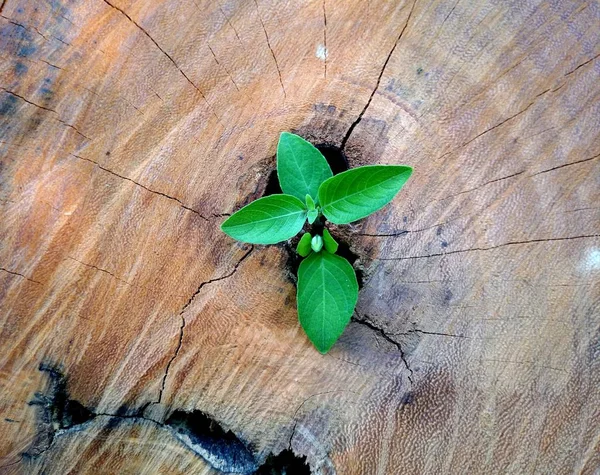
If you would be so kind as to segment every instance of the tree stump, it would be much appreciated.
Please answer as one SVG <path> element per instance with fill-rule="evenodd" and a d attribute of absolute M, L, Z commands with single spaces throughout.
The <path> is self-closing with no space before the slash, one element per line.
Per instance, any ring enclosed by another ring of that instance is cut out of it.
<path fill-rule="evenodd" d="M 0 163 L 0 428 L 0 473 L 316 473 L 331 474 L 512 473 L 593 474 L 600 470 L 600 5 L 596 0 L 344 1 L 277 2 L 270 0 L 5 0 L 1 2 Z M 338 344 L 325 356 L 315 351 L 299 326 L 295 309 L 294 256 L 289 246 L 250 246 L 234 242 L 218 229 L 225 216 L 264 194 L 275 166 L 276 142 L 281 131 L 294 131 L 354 166 L 379 163 L 411 165 L 416 171 L 397 199 L 383 210 L 337 234 L 354 256 L 363 281 L 356 314 Z"/>

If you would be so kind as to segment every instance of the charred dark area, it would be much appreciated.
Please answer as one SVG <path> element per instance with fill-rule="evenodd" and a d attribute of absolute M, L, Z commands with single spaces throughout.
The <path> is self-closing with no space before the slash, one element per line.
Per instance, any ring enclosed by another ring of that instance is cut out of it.
<path fill-rule="evenodd" d="M 95 412 L 70 397 L 67 387 L 68 380 L 59 366 L 45 363 L 39 366 L 40 370 L 49 376 L 49 385 L 45 391 L 36 393 L 34 400 L 28 404 L 40 407 L 38 434 L 31 446 L 22 456 L 23 459 L 34 459 L 50 449 L 56 437 L 69 431 L 83 430 L 82 425 L 96 418 L 102 418 L 105 430 L 115 429 L 122 423 L 147 423 L 154 424 L 164 429 L 166 437 L 175 437 L 197 456 L 201 457 L 213 467 L 225 473 L 261 474 L 265 475 L 286 474 L 310 474 L 310 468 L 306 461 L 306 457 L 297 456 L 290 450 L 285 450 L 277 455 L 269 455 L 262 464 L 253 451 L 252 446 L 239 438 L 234 432 L 225 428 L 213 417 L 200 410 L 186 411 L 177 409 L 163 422 L 145 417 L 142 410 L 130 409 L 124 406 L 118 409 L 115 414 Z"/>
<path fill-rule="evenodd" d="M 311 475 L 310 467 L 306 461 L 306 457 L 302 456 L 302 457 L 297 456 L 290 450 L 285 450 L 275 456 L 271 454 L 265 462 L 255 473 L 257 475 Z"/>

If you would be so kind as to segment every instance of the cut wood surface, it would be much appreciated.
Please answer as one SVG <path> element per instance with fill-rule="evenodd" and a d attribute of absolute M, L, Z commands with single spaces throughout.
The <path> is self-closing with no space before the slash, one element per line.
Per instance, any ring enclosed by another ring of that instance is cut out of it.
<path fill-rule="evenodd" d="M 17 474 L 284 472 L 298 474 L 304 457 L 314 474 L 599 474 L 600 460 L 600 2 L 591 0 L 372 0 L 271 1 L 267 0 L 0 0 L 0 473 Z M 227 215 L 263 195 L 274 166 L 279 132 L 292 131 L 319 145 L 342 148 L 351 166 L 382 163 L 411 165 L 416 172 L 392 204 L 356 225 L 331 230 L 356 256 L 363 283 L 355 316 L 338 343 L 324 356 L 313 348 L 298 324 L 291 254 L 286 246 L 250 246 L 234 242 L 218 229 Z"/>

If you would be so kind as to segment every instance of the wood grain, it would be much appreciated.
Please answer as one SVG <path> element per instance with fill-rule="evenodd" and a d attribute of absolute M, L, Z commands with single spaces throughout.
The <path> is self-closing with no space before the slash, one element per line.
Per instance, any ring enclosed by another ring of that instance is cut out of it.
<path fill-rule="evenodd" d="M 235 444 L 242 444 L 253 471 L 286 450 L 305 458 L 313 473 L 374 474 L 419 473 L 599 473 L 600 454 L 600 2 L 575 0 L 385 1 L 159 0 L 3 0 L 0 9 L 0 473 L 218 473 L 234 469 Z M 355 317 L 338 344 L 325 357 L 314 350 L 299 327 L 288 251 L 285 246 L 248 246 L 233 242 L 218 229 L 225 215 L 263 194 L 273 168 L 278 133 L 288 129 L 318 144 L 342 147 L 351 166 L 379 163 L 406 164 L 416 168 L 412 179 L 391 205 L 360 223 L 334 232 L 351 246 L 364 280 Z M 169 421 L 182 412 L 207 416 L 216 435 L 194 445 Z"/>

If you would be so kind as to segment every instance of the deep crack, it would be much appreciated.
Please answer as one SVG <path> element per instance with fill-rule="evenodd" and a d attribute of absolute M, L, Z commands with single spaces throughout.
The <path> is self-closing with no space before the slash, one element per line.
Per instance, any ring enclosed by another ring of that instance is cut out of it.
<path fill-rule="evenodd" d="M 415 383 L 413 382 L 413 371 L 410 367 L 400 343 L 395 340 L 386 332 L 381 328 L 377 326 L 369 320 L 368 320 L 366 316 L 361 316 L 355 311 L 357 317 L 352 320 L 357 323 L 365 326 L 377 333 L 387 341 L 395 346 L 398 350 L 401 358 L 405 366 L 409 373 L 408 378 L 411 384 Z"/>
<path fill-rule="evenodd" d="M 178 314 L 181 319 L 181 323 L 178 344 L 173 355 L 168 362 L 163 376 L 159 392 L 158 399 L 154 402 L 157 404 L 161 403 L 169 372 L 171 365 L 177 357 L 182 346 L 186 322 L 184 314 L 195 298 L 206 285 L 229 278 L 235 273 L 241 264 L 251 253 L 254 249 L 253 244 L 249 250 L 245 253 L 235 265 L 231 272 L 223 276 L 203 282 L 199 286 L 192 296 L 187 301 Z"/>
<path fill-rule="evenodd" d="M 385 61 L 379 75 L 374 89 L 369 97 L 367 102 L 357 118 L 351 125 L 348 130 L 341 143 L 340 147 L 342 150 L 345 148 L 346 144 L 357 125 L 360 123 L 363 117 L 380 85 L 381 80 L 385 70 L 395 50 L 407 27 L 416 4 L 418 0 L 414 0 L 410 11 L 407 18 L 406 22 Z"/>
<path fill-rule="evenodd" d="M 302 474 L 310 474 L 310 468 L 306 462 L 306 457 L 297 456 L 291 451 L 285 450 L 277 455 L 255 454 L 251 444 L 243 440 L 233 431 L 226 427 L 214 417 L 200 410 L 187 411 L 176 409 L 164 420 L 156 420 L 144 416 L 142 409 L 128 415 L 126 406 L 115 412 L 98 412 L 87 407 L 70 397 L 67 387 L 67 379 L 59 368 L 48 364 L 40 364 L 39 370 L 48 374 L 51 385 L 45 393 L 37 393 L 34 400 L 29 403 L 40 408 L 41 430 L 27 451 L 18 455 L 19 459 L 0 467 L 3 468 L 18 464 L 25 460 L 36 459 L 50 450 L 59 436 L 83 430 L 87 424 L 98 418 L 108 418 L 103 424 L 108 428 L 113 428 L 121 422 L 128 420 L 135 424 L 150 423 L 170 435 L 196 456 L 200 457 L 217 470 L 228 473 L 259 474 L 287 473 Z"/>

